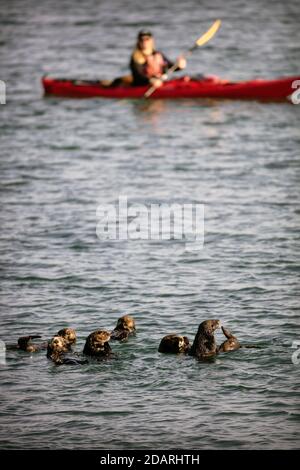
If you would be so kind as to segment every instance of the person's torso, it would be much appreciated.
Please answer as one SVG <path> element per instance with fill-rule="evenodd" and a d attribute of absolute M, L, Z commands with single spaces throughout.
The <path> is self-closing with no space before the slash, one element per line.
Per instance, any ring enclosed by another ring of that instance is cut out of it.
<path fill-rule="evenodd" d="M 151 54 L 144 54 L 141 50 L 136 50 L 133 55 L 133 59 L 137 64 L 142 65 L 145 76 L 149 78 L 154 77 L 160 77 L 164 72 L 165 65 L 165 61 L 163 55 L 159 51 L 155 51 Z"/>

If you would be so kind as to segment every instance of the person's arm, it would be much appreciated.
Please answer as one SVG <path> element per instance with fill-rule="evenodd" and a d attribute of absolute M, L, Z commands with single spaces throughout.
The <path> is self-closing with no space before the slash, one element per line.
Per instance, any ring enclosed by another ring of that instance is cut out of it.
<path fill-rule="evenodd" d="M 179 56 L 175 62 L 170 61 L 163 53 L 162 56 L 166 65 L 165 66 L 165 73 L 176 64 L 177 66 L 174 70 L 174 72 L 179 71 L 185 68 L 186 66 L 186 60 L 183 56 Z"/>

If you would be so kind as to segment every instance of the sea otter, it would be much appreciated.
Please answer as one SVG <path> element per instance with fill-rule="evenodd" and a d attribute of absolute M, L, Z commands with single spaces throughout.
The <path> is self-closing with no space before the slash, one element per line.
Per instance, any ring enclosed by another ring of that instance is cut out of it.
<path fill-rule="evenodd" d="M 101 358 L 107 357 L 111 355 L 112 351 L 110 346 L 108 342 L 110 339 L 110 333 L 104 330 L 96 330 L 89 335 L 86 340 L 83 352 L 83 354 L 94 357 Z"/>
<path fill-rule="evenodd" d="M 68 352 L 68 345 L 62 336 L 56 335 L 48 342 L 47 353 L 47 358 L 58 364 L 62 363 L 63 356 L 63 352 L 64 353 Z"/>
<path fill-rule="evenodd" d="M 135 334 L 136 331 L 135 322 L 133 318 L 127 315 L 125 315 L 118 319 L 117 324 L 115 328 L 111 333 L 111 339 L 114 340 L 122 341 L 126 341 L 130 335 Z"/>
<path fill-rule="evenodd" d="M 232 335 L 230 331 L 226 329 L 222 326 L 221 328 L 224 334 L 227 339 L 218 347 L 218 352 L 226 352 L 236 350 L 240 348 L 241 348 L 241 346 L 238 340 L 235 336 Z"/>
<path fill-rule="evenodd" d="M 30 335 L 26 336 L 23 336 L 18 338 L 17 344 L 10 344 L 6 345 L 6 349 L 9 350 L 20 350 L 28 352 L 36 352 L 46 348 L 48 344 L 44 343 L 40 344 L 35 344 L 30 340 L 36 339 L 42 337 L 39 335 Z"/>
<path fill-rule="evenodd" d="M 158 351 L 162 353 L 187 353 L 190 347 L 189 340 L 186 336 L 182 336 L 175 334 L 170 334 L 163 337 L 159 345 Z"/>
<path fill-rule="evenodd" d="M 227 339 L 227 340 L 222 343 L 218 348 L 218 352 L 227 352 L 235 350 L 242 348 L 253 349 L 262 349 L 264 345 L 256 344 L 241 344 L 237 338 L 228 330 L 226 329 L 222 326 L 222 330 Z"/>
<path fill-rule="evenodd" d="M 65 356 L 66 353 L 70 352 L 70 346 L 67 339 L 66 341 L 62 336 L 56 335 L 49 341 L 47 351 L 47 358 L 52 360 L 56 365 L 66 364 L 71 365 L 78 365 L 85 364 L 89 361 L 79 359 L 75 357 L 71 356 Z"/>
<path fill-rule="evenodd" d="M 33 344 L 31 341 L 32 339 L 41 338 L 41 336 L 39 335 L 30 335 L 32 336 L 28 336 L 20 337 L 18 340 L 18 348 L 24 351 L 29 352 L 36 352 L 42 349 L 42 345 Z"/>
<path fill-rule="evenodd" d="M 207 320 L 202 322 L 199 326 L 198 330 L 191 348 L 189 354 L 198 358 L 203 358 L 203 359 L 211 357 L 217 354 L 217 345 L 214 337 L 214 333 L 216 329 L 220 328 L 221 325 L 219 320 Z"/>

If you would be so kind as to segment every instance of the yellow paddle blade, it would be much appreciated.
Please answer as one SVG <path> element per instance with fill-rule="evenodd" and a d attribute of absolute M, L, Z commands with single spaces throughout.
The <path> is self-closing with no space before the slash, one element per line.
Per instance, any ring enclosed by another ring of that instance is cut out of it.
<path fill-rule="evenodd" d="M 208 30 L 206 33 L 205 33 L 200 37 L 199 37 L 195 43 L 195 45 L 200 46 L 204 45 L 207 42 L 215 35 L 219 28 L 221 24 L 221 20 L 219 19 L 217 20 L 216 20 Z"/>

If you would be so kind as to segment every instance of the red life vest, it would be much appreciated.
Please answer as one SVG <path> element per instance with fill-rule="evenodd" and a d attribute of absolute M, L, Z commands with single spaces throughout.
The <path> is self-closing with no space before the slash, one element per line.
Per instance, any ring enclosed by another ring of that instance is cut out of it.
<path fill-rule="evenodd" d="M 164 72 L 165 62 L 163 57 L 161 53 L 159 52 L 154 52 L 153 54 L 145 56 L 145 63 L 143 67 L 144 69 L 144 73 L 147 78 L 156 77 L 161 77 L 161 76 Z"/>

